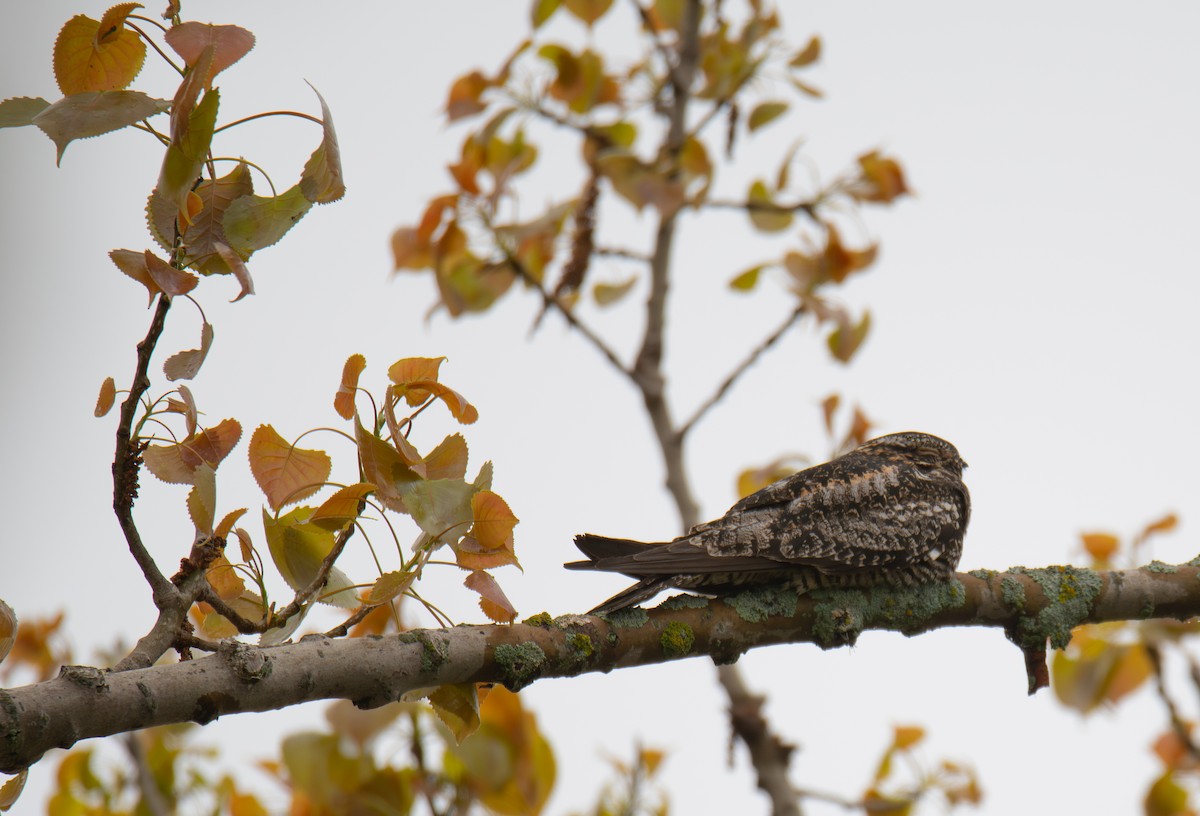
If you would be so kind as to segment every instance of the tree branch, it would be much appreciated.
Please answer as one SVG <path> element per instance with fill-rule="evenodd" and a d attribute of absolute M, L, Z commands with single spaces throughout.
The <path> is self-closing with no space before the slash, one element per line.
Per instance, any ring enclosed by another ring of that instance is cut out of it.
<path fill-rule="evenodd" d="M 1174 567 L 1156 563 L 1139 569 L 1105 572 L 1066 567 L 958 574 L 950 581 L 911 589 L 818 590 L 802 597 L 787 589 L 759 588 L 720 601 L 684 596 L 668 600 L 653 610 L 629 609 L 608 617 L 565 615 L 546 625 L 486 625 L 415 631 L 386 637 L 333 640 L 320 636 L 265 649 L 227 641 L 218 654 L 190 661 L 116 673 L 81 667 L 64 667 L 56 679 L 0 692 L 0 771 L 14 773 L 38 760 L 51 747 L 69 747 L 80 740 L 184 721 L 206 723 L 224 714 L 271 710 L 319 699 L 346 698 L 365 709 L 380 706 L 415 688 L 467 682 L 502 683 L 515 691 L 541 678 L 573 676 L 705 655 L 724 665 L 755 647 L 785 643 L 814 643 L 825 649 L 850 644 L 865 630 L 887 630 L 912 635 L 947 627 L 980 626 L 1001 628 L 1025 651 L 1039 644 L 1065 648 L 1075 625 L 1156 617 L 1186 619 L 1200 614 L 1200 561 Z"/>
<path fill-rule="evenodd" d="M 142 397 L 150 386 L 148 371 L 150 360 L 163 330 L 171 302 L 166 295 L 160 294 L 157 307 L 146 336 L 137 346 L 137 362 L 134 377 L 127 396 L 121 407 L 116 435 L 116 447 L 112 469 L 114 489 L 113 507 L 131 553 L 151 588 L 156 608 L 161 610 L 175 593 L 175 589 L 157 566 L 142 542 L 132 514 L 133 506 L 138 490 L 138 479 L 141 461 L 141 448 L 132 442 L 133 422 Z"/>
<path fill-rule="evenodd" d="M 719 402 L 742 375 L 767 351 L 779 341 L 782 337 L 805 313 L 805 305 L 799 304 L 785 321 L 741 362 L 726 378 L 714 392 L 676 432 L 679 437 L 684 437 L 700 419 Z"/>

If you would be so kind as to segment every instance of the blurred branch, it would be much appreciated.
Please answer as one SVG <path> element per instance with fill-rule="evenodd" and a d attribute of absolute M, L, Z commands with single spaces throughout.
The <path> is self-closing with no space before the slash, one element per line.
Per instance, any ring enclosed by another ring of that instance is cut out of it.
<path fill-rule="evenodd" d="M 726 378 L 713 393 L 677 431 L 678 436 L 684 437 L 700 419 L 719 402 L 742 375 L 767 351 L 779 341 L 782 337 L 803 315 L 805 311 L 804 304 L 799 304 L 785 321 L 744 359 Z"/>
<path fill-rule="evenodd" d="M 951 581 L 903 589 L 821 590 L 800 597 L 789 589 L 761 588 L 683 608 L 669 604 L 651 610 L 627 609 L 608 618 L 567 614 L 548 624 L 487 625 L 413 631 L 384 637 L 333 640 L 319 636 L 265 649 L 237 643 L 201 659 L 120 672 L 66 666 L 54 680 L 0 692 L 0 772 L 15 773 L 55 747 L 67 748 L 81 740 L 185 721 L 206 723 L 224 714 L 271 710 L 318 699 L 346 698 L 363 708 L 379 707 L 414 689 L 458 683 L 502 683 L 515 691 L 541 678 L 572 676 L 702 656 L 727 664 L 751 648 L 784 643 L 813 643 L 825 649 L 854 643 L 863 630 L 886 630 L 912 635 L 948 627 L 975 626 L 1003 629 L 1026 645 L 1041 642 L 1064 648 L 1075 625 L 1152 617 L 1186 619 L 1200 614 L 1200 567 L 1195 563 L 1106 572 L 1067 567 L 956 574 Z M 585 657 L 578 649 L 583 635 L 593 649 Z M 932 665 L 909 670 L 936 672 Z"/>
<path fill-rule="evenodd" d="M 1166 687 L 1163 666 L 1163 657 L 1161 649 L 1157 643 L 1144 641 L 1144 647 L 1150 662 L 1155 682 L 1156 692 L 1167 710 L 1171 727 L 1181 745 L 1185 747 L 1190 757 L 1194 760 L 1200 760 L 1200 748 L 1193 737 L 1189 723 L 1180 714 L 1177 706 Z"/>

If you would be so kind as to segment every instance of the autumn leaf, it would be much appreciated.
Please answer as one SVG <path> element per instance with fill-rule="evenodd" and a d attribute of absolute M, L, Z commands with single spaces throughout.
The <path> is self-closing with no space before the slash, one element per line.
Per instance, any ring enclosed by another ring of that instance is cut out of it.
<path fill-rule="evenodd" d="M 563 0 L 562 5 L 570 13 L 590 28 L 602 17 L 608 12 L 614 0 Z"/>
<path fill-rule="evenodd" d="M 414 573 L 401 570 L 384 573 L 376 580 L 369 591 L 365 603 L 369 605 L 377 605 L 386 603 L 403 594 L 411 585 L 415 577 Z"/>
<path fill-rule="evenodd" d="M 334 399 L 334 409 L 343 418 L 348 420 L 353 418 L 355 413 L 355 398 L 360 374 L 366 368 L 366 361 L 364 356 L 360 354 L 354 354 L 349 357 L 344 365 L 341 381 Z"/>
<path fill-rule="evenodd" d="M 819 59 L 821 51 L 821 41 L 819 37 L 813 36 L 809 41 L 804 48 L 800 49 L 792 58 L 787 65 L 792 68 L 798 68 L 805 67 L 814 63 Z"/>
<path fill-rule="evenodd" d="M 16 641 L 17 623 L 17 618 L 15 613 L 7 603 L 0 599 L 0 663 L 4 660 L 11 651 Z"/>
<path fill-rule="evenodd" d="M 234 25 L 216 25 L 188 20 L 167 30 L 164 39 L 189 67 L 197 65 L 203 58 L 204 51 L 211 47 L 213 53 L 203 81 L 206 87 L 211 86 L 212 79 L 219 73 L 237 62 L 255 46 L 255 38 L 252 32 Z"/>
<path fill-rule="evenodd" d="M 443 479 L 460 480 L 464 478 L 468 459 L 468 448 L 465 438 L 460 434 L 454 434 L 448 436 L 423 458 L 425 479 Z"/>
<path fill-rule="evenodd" d="M 452 122 L 482 112 L 488 105 L 481 100 L 482 95 L 491 85 L 490 81 L 480 72 L 476 70 L 459 77 L 451 84 L 446 105 L 446 113 L 449 121 Z"/>
<path fill-rule="evenodd" d="M 240 257 L 229 247 L 225 243 L 215 242 L 214 247 L 218 256 L 230 270 L 239 284 L 240 290 L 238 295 L 229 302 L 235 302 L 239 301 L 248 295 L 254 294 L 254 286 L 249 271 Z"/>
<path fill-rule="evenodd" d="M 889 203 L 900 196 L 909 192 L 901 167 L 894 159 L 883 157 L 876 150 L 858 157 L 861 176 L 849 189 L 850 195 L 858 201 L 877 203 Z"/>
<path fill-rule="evenodd" d="M 276 519 L 263 509 L 263 523 L 270 553 L 274 562 L 288 585 L 297 591 L 305 589 L 318 575 L 322 563 L 335 544 L 335 533 L 310 522 L 311 508 L 299 507 Z M 357 608 L 360 604 L 352 583 L 346 575 L 335 567 L 329 571 L 327 582 L 319 594 L 321 602 L 344 608 Z"/>
<path fill-rule="evenodd" d="M 776 232 L 784 230 L 791 226 L 793 217 L 791 213 L 779 207 L 775 202 L 772 194 L 762 180 L 756 180 L 752 184 L 747 194 L 747 211 L 753 226 L 761 232 Z"/>
<path fill-rule="evenodd" d="M 443 357 L 432 358 L 417 357 L 398 360 L 388 368 L 388 377 L 397 385 L 406 386 L 410 383 L 417 380 L 437 380 L 440 366 L 447 358 Z M 415 407 L 425 402 L 429 397 L 429 392 L 417 389 L 406 389 L 405 397 L 409 405 Z"/>
<path fill-rule="evenodd" d="M 276 196 L 243 195 L 229 204 L 222 221 L 228 245 L 244 259 L 248 259 L 252 253 L 277 243 L 312 207 L 314 203 L 306 198 L 299 184 Z"/>
<path fill-rule="evenodd" d="M 323 138 L 321 143 L 305 164 L 299 184 L 300 188 L 306 199 L 319 204 L 330 203 L 340 199 L 346 194 L 339 147 L 331 113 L 325 100 L 312 84 L 308 83 L 318 98 L 322 111 Z"/>
<path fill-rule="evenodd" d="M 336 532 L 344 528 L 359 516 L 361 502 L 376 489 L 374 484 L 362 482 L 340 488 L 321 504 L 312 515 L 311 522 L 319 526 Z"/>
<path fill-rule="evenodd" d="M 219 103 L 219 90 L 215 88 L 204 93 L 203 97 L 186 117 L 179 110 L 177 101 L 172 111 L 172 139 L 165 153 L 155 192 L 177 208 L 180 229 L 186 231 L 196 213 L 188 204 L 193 185 L 198 177 L 212 140 Z"/>
<path fill-rule="evenodd" d="M 1119 540 L 1117 536 L 1106 533 L 1082 533 L 1081 538 L 1084 549 L 1096 562 L 1108 563 L 1119 548 Z"/>
<path fill-rule="evenodd" d="M 457 684 L 440 686 L 428 695 L 428 699 L 435 713 L 451 732 L 459 744 L 477 729 L 480 723 L 479 702 L 476 685 L 472 683 Z"/>
<path fill-rule="evenodd" d="M 461 394 L 434 380 L 415 380 L 404 384 L 395 386 L 397 396 L 409 398 L 414 391 L 418 393 L 430 393 L 445 404 L 454 418 L 463 424 L 473 424 L 478 418 L 478 410 L 464 398 Z"/>
<path fill-rule="evenodd" d="M 376 485 L 378 497 L 388 509 L 398 512 L 409 513 L 405 498 L 413 484 L 421 480 L 421 476 L 402 459 L 396 448 L 369 431 L 356 418 L 355 435 L 361 467 L 367 481 Z"/>
<path fill-rule="evenodd" d="M 464 583 L 466 587 L 480 594 L 480 607 L 487 617 L 498 623 L 511 623 L 516 617 L 517 613 L 493 577 L 487 572 L 480 570 L 476 570 L 466 577 Z"/>
<path fill-rule="evenodd" d="M 173 445 L 149 445 L 143 453 L 143 459 L 147 467 L 156 477 L 165 482 L 177 484 L 194 484 L 194 470 L 203 463 L 215 469 L 230 452 L 240 439 L 242 431 L 240 424 L 234 419 L 227 419 L 216 425 Z"/>
<path fill-rule="evenodd" d="M 163 371 L 168 380 L 172 381 L 193 379 L 196 375 L 204 362 L 211 347 L 214 337 L 214 330 L 211 324 L 205 321 L 202 325 L 200 348 L 177 352 L 164 362 Z"/>
<path fill-rule="evenodd" d="M 167 110 L 170 103 L 152 98 L 141 92 L 115 90 L 111 91 L 83 91 L 67 96 L 38 112 L 31 121 L 53 141 L 57 148 L 57 160 L 59 164 L 67 146 L 72 141 L 96 136 L 123 128 Z"/>
<path fill-rule="evenodd" d="M 626 296 L 637 282 L 637 276 L 633 276 L 617 283 L 596 283 L 592 290 L 593 299 L 600 306 L 614 305 Z"/>
<path fill-rule="evenodd" d="M 754 132 L 768 124 L 787 112 L 789 106 L 787 102 L 770 101 L 757 104 L 752 110 L 747 121 L 747 126 L 750 132 Z"/>
<path fill-rule="evenodd" d="M 893 746 L 898 750 L 906 750 L 912 747 L 921 741 L 925 735 L 925 729 L 918 726 L 894 726 Z"/>
<path fill-rule="evenodd" d="M 29 126 L 33 124 L 37 115 L 50 106 L 48 101 L 40 97 L 15 97 L 0 101 L 0 128 Z"/>
<path fill-rule="evenodd" d="M 238 199 L 253 194 L 253 186 L 249 168 L 244 162 L 238 162 L 227 175 L 213 179 L 205 179 L 195 186 L 194 194 L 200 208 L 181 236 L 184 252 L 184 265 L 193 267 L 204 274 L 219 274 L 238 273 L 233 264 L 219 248 L 222 244 L 228 249 L 228 241 L 224 229 L 224 219 L 229 206 Z M 146 206 L 147 224 L 158 245 L 169 252 L 175 245 L 177 210 L 175 204 L 153 191 Z M 243 264 L 242 255 L 237 255 L 236 264 Z"/>
<path fill-rule="evenodd" d="M 189 515 L 198 533 L 212 535 L 215 518 L 216 493 L 215 470 L 206 463 L 202 463 L 193 470 L 192 488 L 188 495 L 186 502 Z"/>
<path fill-rule="evenodd" d="M 247 512 L 247 508 L 240 508 L 226 514 L 215 528 L 213 532 L 214 536 L 224 539 L 228 538 L 238 520 Z M 249 561 L 249 557 L 244 557 L 243 560 Z"/>
<path fill-rule="evenodd" d="M 756 287 L 759 279 L 763 270 L 767 268 L 768 264 L 759 264 L 745 270 L 730 280 L 729 286 L 736 291 L 741 291 L 745 292 L 750 291 Z"/>
<path fill-rule="evenodd" d="M 98 418 L 106 415 L 114 405 L 116 392 L 114 379 L 110 376 L 103 381 L 97 400 L 93 415 Z"/>
<path fill-rule="evenodd" d="M 227 601 L 240 597 L 245 590 L 245 583 L 237 571 L 224 555 L 218 555 L 206 570 L 206 576 L 210 585 L 220 598 Z"/>
<path fill-rule="evenodd" d="M 146 50 L 145 44 L 136 32 L 124 26 L 125 20 L 134 9 L 143 7 L 137 3 L 123 3 L 111 7 L 99 21 L 80 14 L 72 18 L 61 28 L 54 47 L 53 63 L 56 80 L 64 96 L 89 91 L 116 91 L 126 88 L 138 74 L 143 66 Z"/>
<path fill-rule="evenodd" d="M 510 536 L 500 548 L 485 548 L 472 536 L 466 535 L 453 544 L 457 567 L 468 570 L 489 570 L 503 566 L 516 566 L 520 568 L 519 561 L 515 555 L 513 540 Z"/>
<path fill-rule="evenodd" d="M 269 425 L 261 425 L 255 431 L 250 441 L 248 452 L 251 471 L 273 510 L 277 512 L 285 505 L 303 500 L 320 490 L 329 477 L 332 465 L 329 457 L 324 451 L 299 448 L 285 440 Z"/>
<path fill-rule="evenodd" d="M 468 533 L 485 549 L 491 550 L 501 548 L 510 540 L 514 528 L 519 522 L 506 503 L 499 495 L 490 491 L 480 491 L 471 496 L 471 509 L 474 523 Z"/>
<path fill-rule="evenodd" d="M 430 480 L 413 482 L 405 487 L 403 497 L 404 509 L 430 538 L 445 543 L 453 543 L 462 537 L 469 529 L 473 521 L 471 498 L 478 488 L 459 480 Z"/>
<path fill-rule="evenodd" d="M 827 338 L 827 344 L 832 355 L 836 360 L 842 363 L 848 363 L 861 346 L 870 330 L 871 320 L 869 311 L 865 311 L 857 323 L 851 324 L 848 318 L 840 322 Z"/>

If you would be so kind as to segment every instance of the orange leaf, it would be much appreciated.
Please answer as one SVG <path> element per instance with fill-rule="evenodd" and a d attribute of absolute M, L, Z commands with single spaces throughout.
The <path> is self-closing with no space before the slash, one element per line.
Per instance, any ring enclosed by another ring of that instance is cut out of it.
<path fill-rule="evenodd" d="M 821 41 L 819 37 L 813 36 L 806 46 L 795 54 L 789 62 L 789 67 L 796 68 L 804 67 L 813 63 L 820 57 L 821 47 Z"/>
<path fill-rule="evenodd" d="M 474 732 L 480 724 L 479 699 L 476 686 L 473 682 L 459 684 L 439 686 L 428 697 L 435 713 L 450 730 L 458 743 Z"/>
<path fill-rule="evenodd" d="M 480 545 L 478 541 L 467 534 L 453 544 L 456 556 L 456 563 L 460 568 L 468 570 L 489 570 L 497 567 L 512 565 L 521 568 L 513 550 L 513 544 L 511 536 L 502 547 L 497 549 L 486 549 Z"/>
<path fill-rule="evenodd" d="M 516 618 L 516 611 L 491 575 L 481 570 L 477 570 L 468 575 L 464 582 L 465 586 L 481 595 L 480 602 L 481 609 L 490 619 L 499 623 L 510 623 Z"/>
<path fill-rule="evenodd" d="M 464 479 L 468 457 L 468 450 L 466 441 L 461 434 L 454 434 L 447 437 L 422 460 L 425 467 L 425 479 L 448 479 L 455 480 Z"/>
<path fill-rule="evenodd" d="M 245 590 L 244 581 L 224 555 L 220 555 L 212 563 L 206 571 L 206 576 L 213 589 L 222 600 L 229 600 L 240 597 Z"/>
<path fill-rule="evenodd" d="M 273 510 L 277 512 L 285 505 L 303 500 L 317 492 L 328 479 L 331 471 L 331 460 L 325 452 L 318 450 L 301 449 L 286 441 L 269 425 L 260 425 L 252 436 L 248 451 L 251 471 Z"/>
<path fill-rule="evenodd" d="M 145 266 L 148 276 L 159 290 L 169 296 L 185 294 L 195 288 L 198 283 L 198 277 L 188 272 L 177 269 L 155 255 L 149 250 L 145 250 L 144 255 Z"/>
<path fill-rule="evenodd" d="M 242 431 L 240 424 L 234 419 L 227 419 L 216 425 L 173 445 L 150 445 L 143 453 L 143 459 L 147 467 L 156 477 L 165 482 L 179 484 L 194 484 L 194 471 L 200 464 L 206 464 L 215 469 L 239 441 Z"/>
<path fill-rule="evenodd" d="M 1105 562 L 1109 561 L 1119 548 L 1119 539 L 1114 535 L 1106 533 L 1082 533 L 1081 538 L 1085 551 L 1097 561 Z"/>
<path fill-rule="evenodd" d="M 445 404 L 454 418 L 463 424 L 473 424 L 478 418 L 478 410 L 464 398 L 461 394 L 434 380 L 416 380 L 404 385 L 396 386 L 398 396 L 404 396 L 412 405 L 412 393 L 419 393 L 425 395 L 431 393 Z M 414 404 L 419 404 L 429 397 L 425 398 Z"/>
<path fill-rule="evenodd" d="M 471 506 L 474 523 L 468 534 L 477 540 L 484 549 L 491 550 L 501 548 L 511 539 L 514 528 L 519 522 L 506 503 L 499 495 L 490 491 L 479 491 L 471 497 Z"/>
<path fill-rule="evenodd" d="M 401 359 L 391 365 L 388 370 L 388 376 L 396 385 L 407 386 L 414 381 L 423 380 L 437 381 L 440 364 L 445 361 L 447 357 L 429 358 L 418 357 Z M 404 394 L 409 405 L 415 407 L 426 401 L 429 397 L 428 392 L 417 389 L 410 389 Z"/>
<path fill-rule="evenodd" d="M 1151 535 L 1171 531 L 1175 529 L 1178 523 L 1178 518 L 1176 514 L 1171 513 L 1149 524 L 1139 533 L 1138 539 L 1140 543 L 1151 536 Z"/>
<path fill-rule="evenodd" d="M 447 119 L 452 122 L 465 117 L 474 115 L 486 109 L 487 104 L 481 101 L 481 97 L 490 85 L 488 79 L 480 72 L 476 70 L 457 78 L 451 86 L 446 105 Z"/>
<path fill-rule="evenodd" d="M 207 48 L 212 47 L 213 51 L 211 65 L 207 66 L 206 75 L 203 79 L 205 87 L 210 85 L 213 77 L 239 60 L 254 47 L 255 37 L 250 31 L 233 25 L 216 25 L 190 21 L 171 27 L 163 38 L 184 60 L 189 67 L 197 65 Z"/>
<path fill-rule="evenodd" d="M 850 188 L 850 193 L 856 200 L 877 203 L 889 203 L 896 198 L 909 192 L 901 167 L 895 160 L 880 156 L 878 152 L 873 151 L 858 158 L 862 177 Z"/>
<path fill-rule="evenodd" d="M 248 295 L 254 294 L 254 287 L 252 278 L 242 258 L 227 245 L 217 240 L 214 245 L 217 254 L 232 272 L 240 287 L 240 292 L 231 302 L 239 301 Z"/>
<path fill-rule="evenodd" d="M 360 421 L 356 421 L 355 435 L 361 467 L 365 478 L 379 489 L 377 495 L 387 508 L 397 512 L 408 512 L 403 500 L 401 485 L 412 483 L 420 480 L 420 476 L 405 463 L 394 447 L 367 430 Z"/>
<path fill-rule="evenodd" d="M 247 512 L 247 508 L 240 508 L 226 514 L 214 530 L 214 535 L 226 540 L 233 530 L 233 525 Z M 247 557 L 242 560 L 249 560 Z"/>
<path fill-rule="evenodd" d="M 341 530 L 358 517 L 361 503 L 365 497 L 376 489 L 375 485 L 364 482 L 341 487 L 318 507 L 310 519 L 312 523 L 329 530 Z"/>
<path fill-rule="evenodd" d="M 86 91 L 110 91 L 125 89 L 139 73 L 144 62 L 146 47 L 137 33 L 124 27 L 125 18 L 135 9 L 143 6 L 136 3 L 124 3 L 111 7 L 99 22 L 81 14 L 72 18 L 61 28 L 54 47 L 54 70 L 57 82 L 65 96 Z"/>
<path fill-rule="evenodd" d="M 116 392 L 114 379 L 110 376 L 105 379 L 102 384 L 94 411 L 94 417 L 103 417 L 110 411 L 115 402 L 115 396 Z"/>
<path fill-rule="evenodd" d="M 354 354 L 348 358 L 344 366 L 341 381 L 334 399 L 334 407 L 336 412 L 345 419 L 352 419 L 354 415 L 354 402 L 360 374 L 366 368 L 366 361 L 364 356 L 360 354 Z"/>
<path fill-rule="evenodd" d="M 899 750 L 905 750 L 919 743 L 925 737 L 925 729 L 918 726 L 895 726 L 894 731 L 893 746 Z"/>

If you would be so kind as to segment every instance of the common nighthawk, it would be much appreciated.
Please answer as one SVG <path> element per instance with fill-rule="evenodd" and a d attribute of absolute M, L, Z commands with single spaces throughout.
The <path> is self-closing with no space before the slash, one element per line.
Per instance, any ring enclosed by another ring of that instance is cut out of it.
<path fill-rule="evenodd" d="M 565 564 L 570 569 L 619 572 L 639 582 L 591 610 L 592 614 L 609 613 L 646 601 L 667 588 L 693 589 L 708 595 L 727 594 L 750 584 L 787 583 L 801 592 L 817 587 L 860 587 L 880 584 L 909 585 L 942 579 L 957 567 L 970 514 L 970 496 L 961 476 L 966 465 L 953 445 L 928 433 L 906 432 L 879 437 L 840 457 L 778 481 L 738 501 L 722 518 L 695 526 L 687 534 L 667 543 L 649 543 L 584 534 L 577 535 L 574 543 L 590 560 Z"/>

